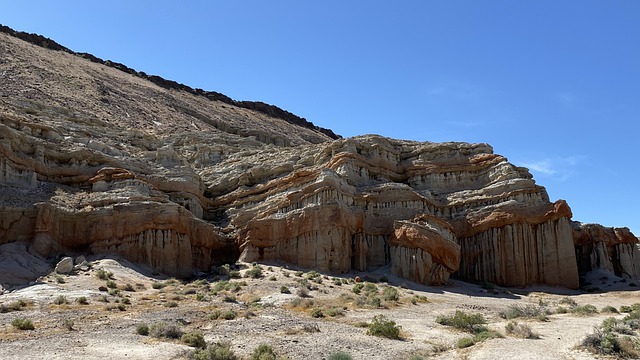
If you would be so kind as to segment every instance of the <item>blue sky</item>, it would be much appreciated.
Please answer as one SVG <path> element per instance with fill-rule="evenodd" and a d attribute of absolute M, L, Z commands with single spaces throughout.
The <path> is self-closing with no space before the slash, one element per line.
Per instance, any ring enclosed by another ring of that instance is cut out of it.
<path fill-rule="evenodd" d="M 277 105 L 344 136 L 374 133 L 396 138 L 430 141 L 487 142 L 513 163 L 530 168 L 537 182 L 546 187 L 552 200 L 567 199 L 573 210 L 575 220 L 627 227 L 640 236 L 638 135 L 640 115 L 640 1 L 395 1 L 203 1 L 20 1 L 5 1 L 0 12 L 0 23 L 19 30 L 43 34 L 74 50 L 86 52 L 195 87 L 218 91 L 238 100 L 259 100 Z"/>

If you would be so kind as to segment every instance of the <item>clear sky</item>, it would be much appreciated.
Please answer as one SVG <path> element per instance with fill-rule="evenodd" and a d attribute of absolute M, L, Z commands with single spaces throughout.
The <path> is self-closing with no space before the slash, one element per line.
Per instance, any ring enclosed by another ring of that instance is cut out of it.
<path fill-rule="evenodd" d="M 309 1 L 292 0 L 216 1 L 33 1 L 5 1 L 0 8 L 0 22 L 15 29 L 45 35 L 75 51 L 88 52 L 150 74 L 155 74 L 195 87 L 221 92 L 237 100 L 258 100 L 277 105 L 346 137 L 369 133 L 411 140 L 485 142 L 512 162 L 530 169 L 538 183 L 546 187 L 552 200 L 567 199 L 573 210 L 575 220 L 627 227 L 640 236 L 640 166 L 638 146 L 640 111 L 640 1 L 541 0 L 529 1 L 411 1 L 339 0 Z"/>

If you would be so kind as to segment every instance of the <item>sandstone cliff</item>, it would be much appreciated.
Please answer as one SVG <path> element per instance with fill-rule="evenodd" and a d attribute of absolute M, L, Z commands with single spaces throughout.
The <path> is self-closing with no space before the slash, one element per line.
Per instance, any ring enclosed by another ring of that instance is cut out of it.
<path fill-rule="evenodd" d="M 55 51 L 30 44 L 0 32 L 0 244 L 15 243 L 27 246 L 34 256 L 53 257 L 62 254 L 116 254 L 170 275 L 189 276 L 195 271 L 208 271 L 212 265 L 236 261 L 280 261 L 331 273 L 371 270 L 388 265 L 393 273 L 413 281 L 430 284 L 445 284 L 450 276 L 511 286 L 542 284 L 578 287 L 578 271 L 601 268 L 632 278 L 640 278 L 637 239 L 627 231 L 599 231 L 571 226 L 571 210 L 563 200 L 551 203 L 544 188 L 536 184 L 527 169 L 515 166 L 486 144 L 412 142 L 370 135 L 341 140 L 314 126 L 301 125 L 272 109 L 261 111 L 176 86 L 164 86 L 137 73 L 86 58 L 69 51 Z"/>

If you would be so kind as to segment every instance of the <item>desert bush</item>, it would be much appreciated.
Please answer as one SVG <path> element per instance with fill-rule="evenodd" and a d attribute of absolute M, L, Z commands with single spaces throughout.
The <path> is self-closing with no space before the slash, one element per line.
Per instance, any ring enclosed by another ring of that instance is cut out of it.
<path fill-rule="evenodd" d="M 619 313 L 617 309 L 615 307 L 611 306 L 606 306 L 601 309 L 602 314 L 603 313 Z"/>
<path fill-rule="evenodd" d="M 250 278 L 254 278 L 254 279 L 263 277 L 263 274 L 261 266 L 257 265 L 255 265 L 250 269 L 245 272 L 245 276 Z"/>
<path fill-rule="evenodd" d="M 530 304 L 523 306 L 517 304 L 511 305 L 504 311 L 500 313 L 500 316 L 508 320 L 519 318 L 542 318 L 544 322 L 544 316 L 548 315 L 548 312 L 544 306 L 537 306 Z"/>
<path fill-rule="evenodd" d="M 324 315 L 321 308 L 316 307 L 312 309 L 311 308 L 310 315 L 315 318 L 320 318 L 324 317 Z"/>
<path fill-rule="evenodd" d="M 13 311 L 20 311 L 29 304 L 28 303 L 27 301 L 22 299 L 20 299 L 7 304 L 9 305 L 3 305 L 5 304 L 0 305 L 0 313 L 5 313 Z"/>
<path fill-rule="evenodd" d="M 447 316 L 441 315 L 436 318 L 436 322 L 442 325 L 449 326 L 462 330 L 473 333 L 478 333 L 485 330 L 484 324 L 486 324 L 486 321 L 482 315 L 483 314 L 469 314 L 459 310 L 456 310 L 455 314 L 451 316 Z"/>
<path fill-rule="evenodd" d="M 111 280 L 107 280 L 106 283 L 106 285 L 108 288 L 115 289 L 117 288 L 117 285 L 115 281 Z"/>
<path fill-rule="evenodd" d="M 181 337 L 181 341 L 187 345 L 192 347 L 204 349 L 207 346 L 202 333 L 198 332 L 192 332 L 184 334 Z"/>
<path fill-rule="evenodd" d="M 128 283 L 124 285 L 123 288 L 124 291 L 133 292 L 135 292 L 135 288 L 130 284 Z"/>
<path fill-rule="evenodd" d="M 251 356 L 251 360 L 276 360 L 276 355 L 273 349 L 270 345 L 263 343 L 262 343 L 253 351 Z"/>
<path fill-rule="evenodd" d="M 221 318 L 225 320 L 231 320 L 235 319 L 237 315 L 235 311 L 231 309 L 227 309 L 227 310 L 222 311 L 219 316 Z"/>
<path fill-rule="evenodd" d="M 223 300 L 224 302 L 235 303 L 237 300 L 236 296 L 231 294 L 226 294 L 223 296 Z"/>
<path fill-rule="evenodd" d="M 388 286 L 384 288 L 383 293 L 383 299 L 386 301 L 398 301 L 399 299 L 399 294 L 396 288 L 389 286 Z"/>
<path fill-rule="evenodd" d="M 343 351 L 337 351 L 333 353 L 328 357 L 328 360 L 352 360 L 353 358 L 350 354 Z"/>
<path fill-rule="evenodd" d="M 57 275 L 56 278 L 56 282 L 60 284 L 66 283 L 65 282 L 65 281 L 64 277 L 63 277 L 59 275 Z"/>
<path fill-rule="evenodd" d="M 330 307 L 325 310 L 325 312 L 328 316 L 332 317 L 344 315 L 344 309 L 339 307 Z"/>
<path fill-rule="evenodd" d="M 131 304 L 131 302 L 129 298 L 125 297 L 122 297 L 124 298 L 120 298 L 122 299 L 120 300 L 122 304 L 126 304 L 127 305 Z"/>
<path fill-rule="evenodd" d="M 472 337 L 464 337 L 457 340 L 456 347 L 459 348 L 466 348 L 474 345 L 475 343 Z"/>
<path fill-rule="evenodd" d="M 118 304 L 117 307 L 118 310 L 121 311 L 126 311 L 126 307 L 125 304 Z"/>
<path fill-rule="evenodd" d="M 529 325 L 521 323 L 518 323 L 514 321 L 510 321 L 505 327 L 506 333 L 513 336 L 525 339 L 538 339 L 540 336 L 532 331 Z"/>
<path fill-rule="evenodd" d="M 176 324 L 169 324 L 162 322 L 152 324 L 149 328 L 149 333 L 151 337 L 158 338 L 162 338 L 177 339 L 181 338 L 184 333 Z"/>
<path fill-rule="evenodd" d="M 383 315 L 376 315 L 368 326 L 367 334 L 370 335 L 389 338 L 390 339 L 400 339 L 400 327 L 394 321 L 389 319 Z"/>
<path fill-rule="evenodd" d="M 305 287 L 298 287 L 296 291 L 297 296 L 304 298 L 309 297 L 309 290 Z"/>
<path fill-rule="evenodd" d="M 88 300 L 87 297 L 83 296 L 76 298 L 75 302 L 76 301 L 79 304 L 83 305 L 87 305 L 88 304 Z"/>
<path fill-rule="evenodd" d="M 575 307 L 578 306 L 575 300 L 572 299 L 568 297 L 563 297 L 559 302 L 559 304 L 564 305 L 571 307 Z"/>
<path fill-rule="evenodd" d="M 106 271 L 103 269 L 99 269 L 96 271 L 96 275 L 99 279 L 104 280 L 114 279 L 113 278 L 113 273 L 108 271 Z"/>
<path fill-rule="evenodd" d="M 149 326 L 146 324 L 138 324 L 136 328 L 136 333 L 140 335 L 147 336 L 149 335 L 149 330 L 150 332 Z"/>
<path fill-rule="evenodd" d="M 31 320 L 26 318 L 15 318 L 11 323 L 12 326 L 17 329 L 22 330 L 34 330 L 35 328 Z"/>
<path fill-rule="evenodd" d="M 286 286 L 281 286 L 280 288 L 280 292 L 284 294 L 289 294 L 291 293 L 288 287 Z"/>
<path fill-rule="evenodd" d="M 238 358 L 235 354 L 231 349 L 231 343 L 228 341 L 221 341 L 207 346 L 206 349 L 196 350 L 192 353 L 190 357 L 194 360 L 238 360 Z"/>
<path fill-rule="evenodd" d="M 606 318 L 602 324 L 594 329 L 594 333 L 590 334 L 582 341 L 581 346 L 586 349 L 594 353 L 599 354 L 611 355 L 617 358 L 640 358 L 640 345 L 637 338 L 628 336 L 621 337 L 617 334 L 635 334 L 632 328 L 631 324 L 638 319 L 620 320 L 613 318 Z"/>
<path fill-rule="evenodd" d="M 229 277 L 232 278 L 236 279 L 241 278 L 241 274 L 240 271 L 236 270 L 232 270 L 230 271 L 229 272 Z"/>
<path fill-rule="evenodd" d="M 305 324 L 302 326 L 302 330 L 307 333 L 315 333 L 320 332 L 319 326 L 317 324 L 313 323 L 311 324 Z"/>
<path fill-rule="evenodd" d="M 598 313 L 598 311 L 596 307 L 592 305 L 588 304 L 589 305 L 578 306 L 570 310 L 572 312 L 571 313 L 584 316 Z"/>
<path fill-rule="evenodd" d="M 153 282 L 152 284 L 152 288 L 155 289 L 161 289 L 167 286 L 166 285 L 166 284 L 159 282 Z"/>
<path fill-rule="evenodd" d="M 364 288 L 364 284 L 362 283 L 356 283 L 353 288 L 352 291 L 356 294 L 360 294 L 363 288 Z"/>
<path fill-rule="evenodd" d="M 57 305 L 63 305 L 68 303 L 67 299 L 64 295 L 60 295 L 54 299 L 53 303 Z"/>

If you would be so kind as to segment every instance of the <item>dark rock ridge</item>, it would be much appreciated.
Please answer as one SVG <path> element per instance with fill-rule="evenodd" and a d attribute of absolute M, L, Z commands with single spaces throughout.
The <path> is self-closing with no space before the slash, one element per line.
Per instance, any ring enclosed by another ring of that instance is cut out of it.
<path fill-rule="evenodd" d="M 509 286 L 541 284 L 578 288 L 580 272 L 601 269 L 628 279 L 640 279 L 640 257 L 637 238 L 626 228 L 617 229 L 571 222 L 572 211 L 564 200 L 551 202 L 544 187 L 536 184 L 528 170 L 512 164 L 486 144 L 414 142 L 369 135 L 331 141 L 326 134 L 228 102 L 208 99 L 190 91 L 171 91 L 143 77 L 63 51 L 53 51 L 0 33 L 0 252 L 27 248 L 32 256 L 50 258 L 61 255 L 114 254 L 173 276 L 185 277 L 236 260 L 282 262 L 329 273 L 373 270 L 387 265 L 393 273 L 408 280 L 433 285 L 446 284 L 450 277 Z M 32 41 L 49 44 L 47 39 L 27 34 Z"/>

